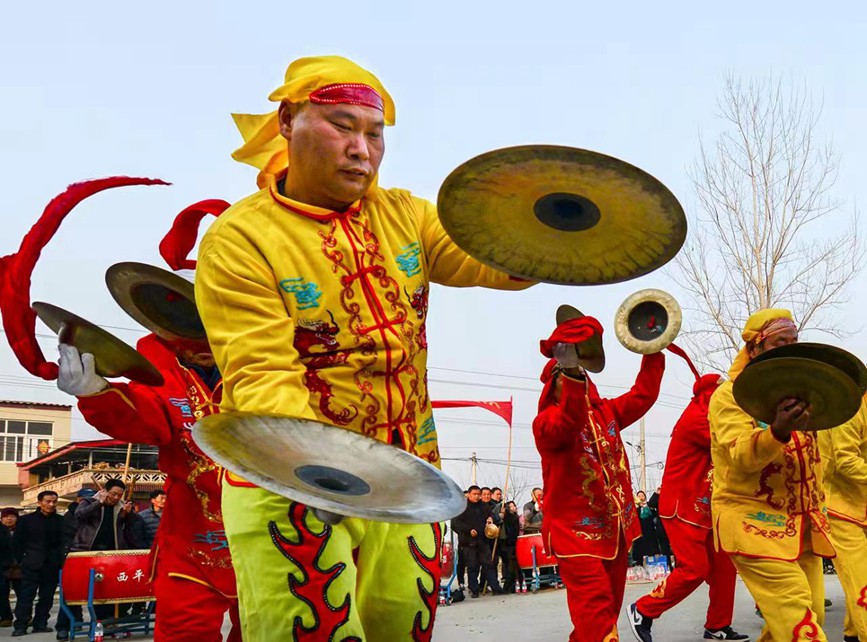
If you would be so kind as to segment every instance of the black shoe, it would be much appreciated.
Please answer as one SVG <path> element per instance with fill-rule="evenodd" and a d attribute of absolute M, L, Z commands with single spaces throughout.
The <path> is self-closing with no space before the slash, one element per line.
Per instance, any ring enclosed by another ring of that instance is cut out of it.
<path fill-rule="evenodd" d="M 27 634 L 27 633 L 26 629 L 14 629 L 12 633 L 12 637 L 22 636 Z"/>
<path fill-rule="evenodd" d="M 64 640 L 68 640 L 69 636 L 69 631 L 67 630 L 62 629 L 58 629 L 56 635 L 56 640 L 60 641 Z"/>
<path fill-rule="evenodd" d="M 34 633 L 44 633 L 53 632 L 54 630 L 53 628 L 46 625 L 44 626 L 33 626 L 32 631 Z"/>
<path fill-rule="evenodd" d="M 653 642 L 651 628 L 653 619 L 644 616 L 640 614 L 637 609 L 636 603 L 633 603 L 626 608 L 627 617 L 632 631 L 636 639 L 640 642 Z"/>
<path fill-rule="evenodd" d="M 844 642 L 859 642 L 859 638 L 858 636 L 854 636 L 844 635 L 844 639 L 843 637 Z"/>
<path fill-rule="evenodd" d="M 824 604 L 825 608 L 831 607 L 833 603 L 832 602 L 830 599 L 826 598 L 824 600 Z"/>
<path fill-rule="evenodd" d="M 747 635 L 738 633 L 731 628 L 731 626 L 728 626 L 721 629 L 711 630 L 705 628 L 704 639 L 715 640 L 734 640 L 749 641 L 750 637 Z"/>
<path fill-rule="evenodd" d="M 479 592 L 477 591 L 471 591 L 470 597 L 474 599 L 477 598 L 479 598 Z"/>

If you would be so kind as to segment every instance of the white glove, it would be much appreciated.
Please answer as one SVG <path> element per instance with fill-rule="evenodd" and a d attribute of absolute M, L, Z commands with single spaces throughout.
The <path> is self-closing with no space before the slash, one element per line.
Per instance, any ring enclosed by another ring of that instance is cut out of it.
<path fill-rule="evenodd" d="M 578 354 L 575 344 L 557 343 L 554 347 L 553 352 L 553 356 L 562 368 L 567 369 L 576 368 L 579 364 Z"/>
<path fill-rule="evenodd" d="M 76 347 L 60 343 L 59 348 L 60 358 L 57 385 L 60 390 L 76 397 L 81 397 L 95 394 L 107 388 L 109 384 L 107 380 L 95 373 L 94 355 L 87 353 L 81 355 Z"/>

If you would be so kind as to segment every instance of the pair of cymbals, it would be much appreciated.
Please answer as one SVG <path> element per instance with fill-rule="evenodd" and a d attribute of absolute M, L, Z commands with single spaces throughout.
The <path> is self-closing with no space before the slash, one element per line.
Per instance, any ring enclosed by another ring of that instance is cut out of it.
<path fill-rule="evenodd" d="M 106 273 L 106 282 L 110 292 L 122 309 L 147 329 L 169 341 L 179 340 L 207 341 L 205 331 L 195 305 L 193 284 L 172 272 L 143 263 L 125 262 L 111 266 Z M 32 306 L 38 317 L 53 331 L 59 335 L 60 342 L 74 346 L 82 353 L 94 354 L 96 372 L 104 377 L 124 377 L 147 385 L 158 386 L 164 383 L 162 375 L 147 359 L 132 347 L 98 326 L 62 308 L 43 302 L 37 302 Z"/>
<path fill-rule="evenodd" d="M 587 150 L 547 145 L 529 145 L 496 150 L 476 157 L 458 167 L 445 180 L 438 194 L 438 214 L 445 229 L 456 245 L 481 262 L 518 277 L 557 284 L 594 285 L 620 282 L 646 275 L 671 260 L 684 243 L 687 227 L 684 211 L 672 193 L 653 176 L 619 159 Z"/>
<path fill-rule="evenodd" d="M 740 407 L 751 416 L 767 424 L 773 424 L 778 404 L 784 399 L 793 398 L 810 403 L 811 430 L 823 430 L 833 428 L 850 420 L 858 411 L 867 388 L 867 367 L 854 355 L 837 347 L 816 343 L 797 343 L 769 350 L 751 360 L 734 382 L 733 394 Z"/>

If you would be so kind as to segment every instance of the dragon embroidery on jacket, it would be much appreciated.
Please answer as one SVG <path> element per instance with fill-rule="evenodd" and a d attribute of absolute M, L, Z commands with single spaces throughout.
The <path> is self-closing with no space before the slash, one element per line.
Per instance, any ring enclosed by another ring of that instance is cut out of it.
<path fill-rule="evenodd" d="M 781 509 L 785 505 L 785 501 L 780 499 L 775 499 L 773 489 L 769 483 L 769 478 L 773 475 L 780 473 L 782 469 L 781 465 L 777 463 L 770 463 L 762 469 L 759 479 L 759 488 L 755 491 L 754 496 L 759 497 L 765 496 L 768 504 L 777 510 Z"/>
<path fill-rule="evenodd" d="M 346 363 L 352 350 L 338 350 L 339 344 L 336 337 L 340 330 L 334 320 L 333 314 L 329 311 L 331 322 L 320 320 L 300 319 L 296 326 L 294 345 L 306 367 L 304 382 L 309 391 L 319 395 L 319 411 L 336 425 L 348 425 L 358 414 L 357 408 L 351 405 L 338 411 L 331 410 L 331 401 L 334 396 L 331 386 L 319 376 L 318 370 Z M 314 347 L 321 347 L 322 351 L 313 352 Z"/>

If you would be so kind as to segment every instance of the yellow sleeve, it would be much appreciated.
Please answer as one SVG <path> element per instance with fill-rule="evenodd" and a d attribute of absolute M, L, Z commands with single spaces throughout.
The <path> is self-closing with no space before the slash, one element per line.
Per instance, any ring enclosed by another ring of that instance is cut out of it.
<path fill-rule="evenodd" d="M 850 421 L 830 430 L 822 431 L 828 434 L 831 449 L 835 463 L 836 473 L 850 483 L 854 485 L 867 485 L 867 465 L 862 450 L 867 433 L 864 428 L 867 424 L 867 402 L 862 402 L 860 409 Z"/>
<path fill-rule="evenodd" d="M 745 472 L 751 473 L 760 471 L 783 451 L 785 445 L 777 440 L 769 429 L 763 429 L 757 426 L 752 418 L 738 406 L 733 396 L 731 382 L 725 382 L 712 396 L 709 407 L 709 419 L 712 435 L 722 448 L 726 449 L 733 466 Z"/>
<path fill-rule="evenodd" d="M 531 281 L 516 278 L 487 266 L 474 259 L 456 245 L 447 234 L 442 225 L 435 207 L 431 202 L 411 195 L 413 205 L 419 218 L 421 244 L 426 256 L 431 281 L 444 285 L 455 287 L 479 286 L 507 290 L 523 290 L 535 284 Z"/>
<path fill-rule="evenodd" d="M 219 225 L 220 221 L 202 239 L 199 252 L 195 288 L 196 303 L 207 333 L 217 365 L 223 375 L 224 394 L 222 409 L 306 418 L 316 418 L 308 404 L 309 394 L 303 380 L 305 369 L 294 346 L 295 326 L 282 300 L 274 274 L 263 256 L 241 230 L 230 225 Z"/>
<path fill-rule="evenodd" d="M 827 481 L 834 476 L 836 468 L 834 443 L 832 437 L 832 432 L 838 429 L 820 431 L 817 435 L 817 442 L 819 447 L 823 473 L 823 479 Z"/>

